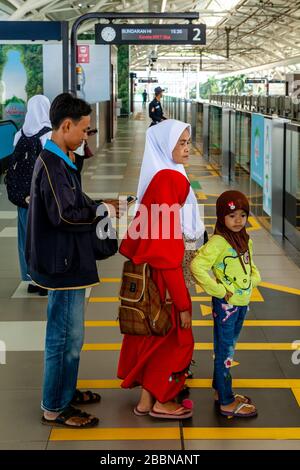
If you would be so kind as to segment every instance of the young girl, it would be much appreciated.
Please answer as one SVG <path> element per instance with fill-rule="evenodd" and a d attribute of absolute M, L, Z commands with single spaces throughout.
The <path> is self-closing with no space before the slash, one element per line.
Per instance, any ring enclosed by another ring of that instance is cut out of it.
<path fill-rule="evenodd" d="M 230 370 L 233 360 L 234 349 L 240 333 L 250 300 L 252 290 L 261 280 L 259 272 L 254 263 L 252 252 L 252 241 L 246 231 L 245 227 L 249 213 L 249 204 L 245 195 L 238 191 L 230 190 L 220 195 L 216 202 L 217 219 L 214 234 L 207 243 L 200 248 L 191 264 L 191 270 L 197 281 L 206 292 L 212 296 L 212 300 L 214 327 L 214 368 L 213 387 L 215 391 L 215 399 L 220 408 L 220 413 L 225 416 L 252 417 L 257 415 L 257 409 L 248 397 L 240 395 L 234 395 L 232 389 L 232 381 Z M 213 279 L 209 274 L 211 268 L 216 279 Z"/>

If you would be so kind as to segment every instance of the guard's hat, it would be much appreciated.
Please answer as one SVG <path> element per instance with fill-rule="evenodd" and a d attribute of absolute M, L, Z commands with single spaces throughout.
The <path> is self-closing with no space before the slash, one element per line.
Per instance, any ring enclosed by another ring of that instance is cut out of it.
<path fill-rule="evenodd" d="M 159 94 L 164 91 L 166 91 L 159 86 L 154 89 L 155 94 Z"/>

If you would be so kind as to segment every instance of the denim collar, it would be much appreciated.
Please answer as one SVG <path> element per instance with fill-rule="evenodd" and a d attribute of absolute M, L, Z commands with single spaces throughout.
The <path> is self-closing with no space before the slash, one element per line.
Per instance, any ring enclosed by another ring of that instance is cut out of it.
<path fill-rule="evenodd" d="M 47 139 L 44 149 L 45 149 L 53 153 L 65 161 L 65 163 L 73 169 L 78 171 L 77 167 L 71 160 L 54 141 Z"/>

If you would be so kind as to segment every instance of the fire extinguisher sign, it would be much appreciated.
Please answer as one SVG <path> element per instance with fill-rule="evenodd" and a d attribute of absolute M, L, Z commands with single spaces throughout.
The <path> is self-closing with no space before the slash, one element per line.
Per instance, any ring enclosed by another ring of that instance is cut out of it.
<path fill-rule="evenodd" d="M 90 61 L 90 54 L 89 45 L 78 45 L 77 48 L 77 63 L 89 63 Z"/>

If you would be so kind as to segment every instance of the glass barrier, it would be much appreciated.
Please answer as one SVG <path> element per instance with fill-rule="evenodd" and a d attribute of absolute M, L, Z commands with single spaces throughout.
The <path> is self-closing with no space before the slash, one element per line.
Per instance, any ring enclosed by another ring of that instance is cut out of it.
<path fill-rule="evenodd" d="M 235 146 L 235 175 L 236 177 L 243 173 L 250 173 L 251 147 L 251 114 L 237 111 L 236 114 L 236 120 L 235 137 L 236 141 Z"/>
<path fill-rule="evenodd" d="M 292 124 L 288 124 L 286 127 L 286 147 L 285 151 L 286 155 L 285 162 L 286 169 L 285 170 L 285 181 L 284 204 L 284 233 L 286 238 L 295 246 L 299 249 L 300 247 L 300 126 Z"/>
<path fill-rule="evenodd" d="M 203 153 L 203 104 L 201 103 L 196 103 L 197 107 L 196 114 L 196 127 L 195 131 L 196 139 L 196 146 L 200 151 L 202 155 Z"/>
<path fill-rule="evenodd" d="M 209 119 L 209 160 L 213 167 L 218 171 L 221 169 L 222 161 L 222 108 L 215 106 L 210 106 Z"/>

